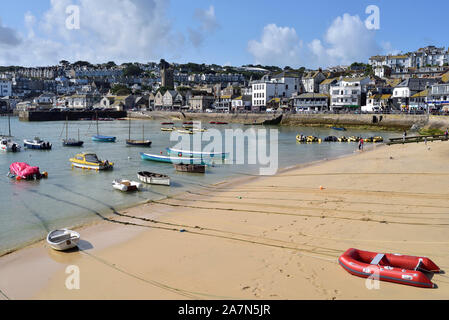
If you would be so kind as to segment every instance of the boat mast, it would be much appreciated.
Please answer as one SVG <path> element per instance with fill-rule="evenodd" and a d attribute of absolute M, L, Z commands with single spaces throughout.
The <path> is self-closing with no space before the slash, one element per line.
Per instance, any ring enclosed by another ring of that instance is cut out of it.
<path fill-rule="evenodd" d="M 8 106 L 8 111 L 7 109 L 8 117 L 8 123 L 9 133 L 9 137 L 11 137 L 11 132 L 10 117 L 10 102 L 7 103 L 9 103 Z"/>
<path fill-rule="evenodd" d="M 131 118 L 129 118 L 129 135 L 128 140 L 131 140 Z"/>
<path fill-rule="evenodd" d="M 98 111 L 96 111 L 96 120 L 97 132 L 97 136 L 99 136 L 99 132 L 98 121 Z"/>

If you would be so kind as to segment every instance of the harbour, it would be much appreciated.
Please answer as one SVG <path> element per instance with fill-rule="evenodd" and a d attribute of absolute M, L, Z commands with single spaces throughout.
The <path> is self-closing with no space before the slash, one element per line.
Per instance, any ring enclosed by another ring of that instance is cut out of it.
<path fill-rule="evenodd" d="M 11 128 L 15 141 L 23 145 L 23 140 L 38 136 L 54 145 L 51 150 L 23 150 L 17 153 L 0 153 L 0 166 L 5 174 L 0 179 L 3 191 L 0 196 L 3 205 L 0 217 L 0 255 L 43 238 L 49 230 L 60 227 L 77 226 L 104 218 L 118 210 L 143 202 L 160 199 L 182 192 L 233 178 L 258 174 L 258 165 L 240 165 L 218 164 L 208 168 L 205 175 L 190 175 L 182 172 L 177 173 L 172 164 L 141 160 L 140 153 L 167 154 L 166 147 L 173 147 L 176 143 L 170 141 L 170 133 L 161 131 L 160 121 L 144 120 L 132 120 L 133 127 L 138 128 L 145 126 L 145 135 L 152 140 L 152 147 L 135 147 L 125 145 L 129 135 L 129 121 L 114 121 L 99 123 L 101 133 L 117 136 L 117 141 L 113 143 L 94 142 L 89 138 L 96 133 L 96 121 L 68 121 L 68 136 L 80 135 L 80 139 L 85 141 L 84 146 L 67 148 L 62 145 L 62 141 L 66 134 L 67 127 L 65 121 L 51 122 L 23 122 L 11 117 Z M 358 148 L 356 143 L 323 143 L 319 145 L 297 145 L 295 138 L 299 131 L 305 134 L 325 136 L 333 133 L 331 128 L 308 128 L 274 127 L 279 129 L 279 167 L 283 168 L 297 164 L 332 158 L 352 153 Z M 124 194 L 113 192 L 111 182 L 116 178 L 136 180 L 139 171 L 156 172 L 170 176 L 172 182 L 170 187 L 155 185 L 135 194 Z M 26 162 L 48 173 L 48 179 L 26 183 L 22 181 L 12 181 L 5 175 L 12 162 Z M 69 159 L 82 152 L 93 152 L 100 158 L 114 162 L 114 170 L 100 172 L 72 168 Z M 369 136 L 381 134 L 386 137 L 395 135 L 394 133 L 386 132 L 348 130 L 347 134 Z M 231 124 L 223 126 L 204 125 L 204 127 L 213 127 L 222 130 L 231 128 L 247 130 L 251 127 L 240 124 Z M 2 118 L 0 122 L 0 135 L 8 131 L 8 119 Z"/>

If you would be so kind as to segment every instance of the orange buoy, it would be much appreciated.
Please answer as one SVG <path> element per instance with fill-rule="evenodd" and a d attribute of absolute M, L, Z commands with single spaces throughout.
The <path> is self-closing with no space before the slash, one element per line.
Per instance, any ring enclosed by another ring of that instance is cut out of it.
<path fill-rule="evenodd" d="M 319 186 L 320 190 L 324 190 L 324 187 L 320 186 L 320 188 Z"/>

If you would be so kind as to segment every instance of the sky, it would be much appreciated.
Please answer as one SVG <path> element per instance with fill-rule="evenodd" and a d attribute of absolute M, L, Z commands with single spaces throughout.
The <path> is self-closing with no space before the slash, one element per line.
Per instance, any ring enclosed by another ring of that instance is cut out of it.
<path fill-rule="evenodd" d="M 285 0 L 281 1 L 265 0 L 41 0 L 2 1 L 0 16 L 0 65 L 44 66 L 57 64 L 61 60 L 75 61 L 84 60 L 94 63 L 114 62 L 158 62 L 162 57 L 170 62 L 184 63 L 189 62 L 237 66 L 255 64 L 313 68 L 346 65 L 356 62 L 367 62 L 370 56 L 380 54 L 393 54 L 412 51 L 428 45 L 449 47 L 449 35 L 446 22 L 449 5 L 448 0 L 430 0 L 418 8 L 409 1 L 363 0 L 319 1 Z M 379 10 L 369 10 L 373 6 Z"/>

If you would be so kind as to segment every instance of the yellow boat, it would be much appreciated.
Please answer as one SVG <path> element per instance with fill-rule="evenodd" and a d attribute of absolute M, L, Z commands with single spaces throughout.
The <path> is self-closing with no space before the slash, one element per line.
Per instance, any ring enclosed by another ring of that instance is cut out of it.
<path fill-rule="evenodd" d="M 307 138 L 307 142 L 310 143 L 321 143 L 322 141 L 321 139 L 313 136 L 308 136 Z"/>
<path fill-rule="evenodd" d="M 161 131 L 173 131 L 176 129 L 174 128 L 161 128 Z"/>
<path fill-rule="evenodd" d="M 298 143 L 302 143 L 307 142 L 307 138 L 306 137 L 299 134 L 296 136 L 296 140 Z"/>
<path fill-rule="evenodd" d="M 99 159 L 98 158 L 96 154 L 92 153 L 79 153 L 81 154 L 78 154 L 74 157 L 69 159 L 69 160 L 72 164 L 72 168 L 75 167 L 90 170 L 105 170 L 112 169 L 114 165 L 114 163 L 107 160 L 103 161 Z"/>
<path fill-rule="evenodd" d="M 196 132 L 205 132 L 208 130 L 206 129 L 193 128 L 193 131 Z"/>
<path fill-rule="evenodd" d="M 178 128 L 178 132 L 180 133 L 187 134 L 193 134 L 194 132 L 190 130 L 179 130 Z"/>
<path fill-rule="evenodd" d="M 374 143 L 378 143 L 383 142 L 383 137 L 377 136 L 378 137 L 374 137 L 373 140 Z"/>
<path fill-rule="evenodd" d="M 372 143 L 374 138 L 372 137 L 368 137 L 370 138 L 366 138 L 365 137 L 364 142 L 371 143 Z"/>
<path fill-rule="evenodd" d="M 360 138 L 358 137 L 352 136 L 348 138 L 347 141 L 350 142 L 359 142 L 360 140 Z"/>
<path fill-rule="evenodd" d="M 339 140 L 337 141 L 342 142 L 346 142 L 349 140 L 344 136 L 343 136 L 337 139 Z"/>

